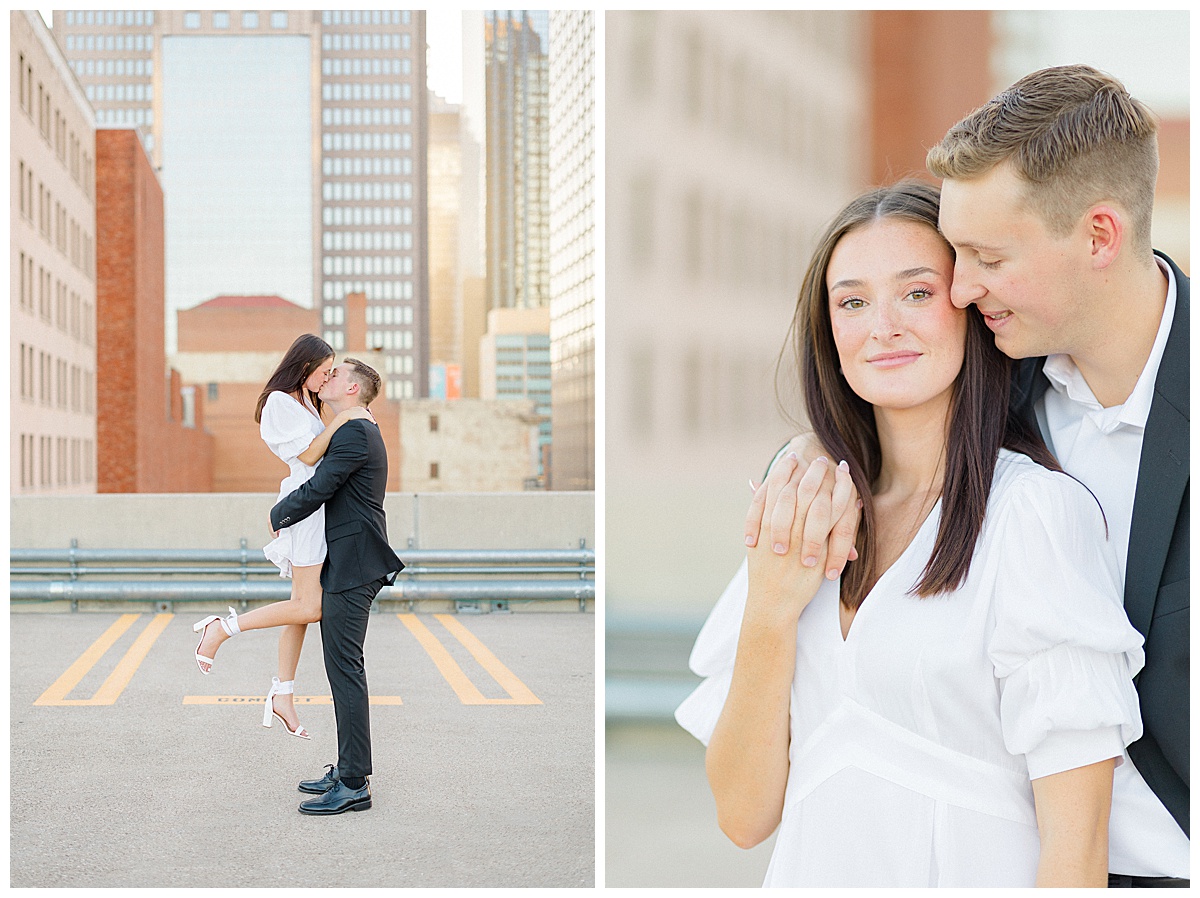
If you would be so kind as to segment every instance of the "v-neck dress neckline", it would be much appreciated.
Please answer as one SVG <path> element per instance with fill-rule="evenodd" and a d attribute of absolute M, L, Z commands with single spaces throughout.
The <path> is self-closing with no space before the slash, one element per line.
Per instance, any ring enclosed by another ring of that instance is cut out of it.
<path fill-rule="evenodd" d="M 891 580 L 909 566 L 909 557 L 919 543 L 924 544 L 927 539 L 927 530 L 932 526 L 935 531 L 940 521 L 942 498 L 939 496 L 905 548 L 880 576 L 859 605 L 844 636 L 841 627 L 840 578 L 837 582 L 838 590 L 838 605 L 836 619 L 838 637 L 843 644 L 848 643 L 856 628 L 865 607 L 871 604 L 872 598 L 878 593 L 882 594 L 889 587 Z M 929 543 L 931 552 L 933 543 L 930 538 Z M 909 589 L 917 584 L 915 579 Z"/>

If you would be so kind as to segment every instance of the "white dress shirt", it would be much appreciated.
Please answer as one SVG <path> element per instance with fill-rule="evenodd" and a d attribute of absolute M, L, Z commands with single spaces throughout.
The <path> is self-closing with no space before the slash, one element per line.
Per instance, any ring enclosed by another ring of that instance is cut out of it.
<path fill-rule="evenodd" d="M 1122 585 L 1124 581 L 1132 514 L 1143 439 L 1154 391 L 1154 386 L 1176 306 L 1176 281 L 1168 264 L 1155 257 L 1169 282 L 1164 312 L 1151 353 L 1131 394 L 1122 405 L 1102 408 L 1070 356 L 1064 354 L 1047 356 L 1043 370 L 1052 385 L 1034 406 L 1043 435 L 1062 467 L 1094 492 L 1106 516 L 1110 537 L 1118 554 Z M 1110 828 L 1109 871 L 1122 875 L 1189 878 L 1189 840 L 1131 763 L 1123 763 L 1116 769 Z"/>

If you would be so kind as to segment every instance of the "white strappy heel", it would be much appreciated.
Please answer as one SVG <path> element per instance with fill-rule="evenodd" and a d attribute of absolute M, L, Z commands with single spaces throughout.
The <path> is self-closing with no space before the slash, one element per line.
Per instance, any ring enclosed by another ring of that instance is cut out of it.
<path fill-rule="evenodd" d="M 204 656 L 199 653 L 200 646 L 202 645 L 207 627 L 214 622 L 218 622 L 227 635 L 231 637 L 241 632 L 237 620 L 237 614 L 233 607 L 229 607 L 229 616 L 223 619 L 215 615 L 210 615 L 193 625 L 193 630 L 201 634 L 196 650 L 195 656 L 198 667 L 203 675 L 208 675 L 215 662 L 213 658 Z M 209 664 L 209 671 L 200 666 L 202 662 Z"/>
<path fill-rule="evenodd" d="M 263 726 L 269 728 L 273 725 L 273 717 L 278 718 L 284 725 L 285 729 L 290 735 L 305 739 L 311 739 L 310 735 L 302 724 L 298 724 L 294 731 L 290 728 L 285 718 L 274 709 L 273 700 L 274 695 L 293 694 L 294 690 L 294 681 L 280 681 L 277 677 L 273 677 L 271 687 L 266 698 L 263 721 Z"/>

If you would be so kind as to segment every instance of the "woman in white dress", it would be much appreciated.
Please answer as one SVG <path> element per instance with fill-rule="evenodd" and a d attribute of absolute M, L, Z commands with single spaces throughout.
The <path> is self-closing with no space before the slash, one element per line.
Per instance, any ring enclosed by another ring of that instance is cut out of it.
<path fill-rule="evenodd" d="M 958 310 L 949 300 L 955 258 L 937 230 L 938 190 L 924 183 L 904 182 L 855 199 L 829 226 L 805 278 L 792 327 L 809 417 L 818 441 L 838 462 L 832 501 L 819 488 L 834 462 L 821 458 L 804 468 L 793 452 L 775 460 L 750 509 L 748 533 L 791 522 L 792 550 L 748 536 L 748 559 L 719 600 L 698 637 L 690 665 L 705 680 L 675 713 L 680 723 L 707 744 L 706 765 L 721 827 L 738 846 L 751 847 L 778 830 L 765 886 L 966 886 L 1107 885 L 1107 820 L 1115 765 L 1142 730 L 1132 678 L 1142 665 L 1141 639 L 1123 613 L 1118 570 L 1100 507 L 1083 485 L 1063 474 L 1036 435 L 1002 413 L 1008 406 L 1009 369 L 976 309 Z M 863 504 L 855 560 L 841 579 L 824 568 L 824 552 L 801 550 L 807 515 L 836 521 L 856 488 Z"/>
<path fill-rule="evenodd" d="M 304 520 L 280 531 L 278 537 L 264 547 L 265 556 L 279 567 L 281 576 L 292 580 L 291 598 L 238 615 L 232 607 L 227 618 L 208 616 L 193 627 L 202 634 L 196 650 L 197 665 L 205 675 L 211 669 L 217 648 L 227 639 L 245 630 L 282 626 L 278 655 L 278 676 L 274 677 L 265 701 L 263 725 L 270 728 L 274 718 L 279 718 L 290 735 L 310 739 L 293 706 L 294 678 L 308 624 L 320 620 L 322 596 L 320 574 L 326 553 L 323 507 Z M 280 500 L 313 476 L 335 430 L 350 419 L 371 416 L 369 411 L 358 406 L 335 416 L 327 428 L 322 420 L 322 403 L 318 393 L 328 378 L 333 362 L 333 349 L 317 335 L 304 334 L 293 343 L 261 392 L 255 414 L 262 437 L 272 452 L 289 466 L 289 474 L 280 484 Z"/>

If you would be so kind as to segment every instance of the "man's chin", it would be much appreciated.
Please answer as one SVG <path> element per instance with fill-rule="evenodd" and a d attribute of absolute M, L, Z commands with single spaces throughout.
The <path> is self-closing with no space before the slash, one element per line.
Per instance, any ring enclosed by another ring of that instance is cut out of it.
<path fill-rule="evenodd" d="M 1015 360 L 1046 355 L 1035 347 L 1030 346 L 1027 342 L 1016 339 L 1011 335 L 1002 333 L 995 335 L 995 346 L 1003 353 L 1011 359 Z"/>

